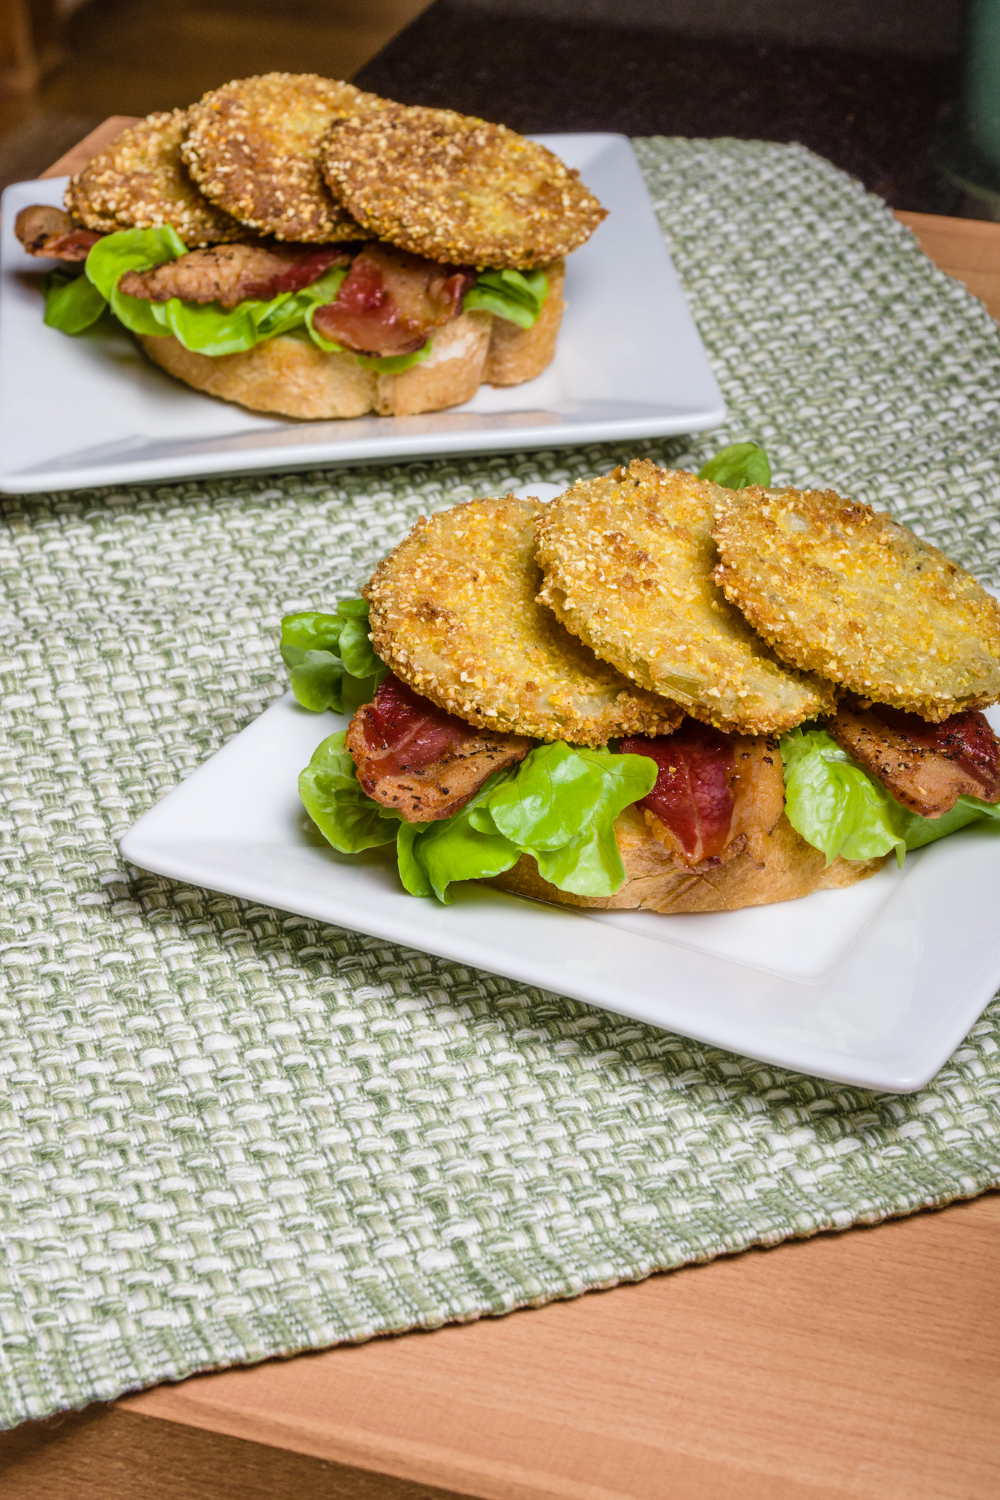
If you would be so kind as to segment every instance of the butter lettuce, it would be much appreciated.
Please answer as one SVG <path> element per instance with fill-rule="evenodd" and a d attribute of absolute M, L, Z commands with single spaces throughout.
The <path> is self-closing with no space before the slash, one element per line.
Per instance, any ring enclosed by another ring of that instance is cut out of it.
<path fill-rule="evenodd" d="M 485 310 L 513 322 L 526 329 L 534 326 L 545 302 L 549 288 L 548 280 L 543 271 L 522 272 L 506 269 L 483 271 L 463 299 L 463 310 Z"/>
<path fill-rule="evenodd" d="M 771 481 L 771 471 L 768 457 L 764 449 L 755 443 L 749 442 L 727 446 L 711 458 L 698 472 L 698 478 L 712 482 L 724 487 L 736 490 L 753 485 L 768 487 Z"/>
<path fill-rule="evenodd" d="M 281 655 L 290 672 L 290 682 L 297 701 L 312 711 L 352 712 L 361 704 L 371 700 L 378 686 L 388 673 L 388 669 L 371 648 L 368 626 L 368 605 L 364 599 L 350 599 L 339 603 L 335 614 L 309 611 L 288 615 L 282 618 Z"/>
<path fill-rule="evenodd" d="M 45 282 L 45 304 L 44 323 L 67 334 L 76 335 L 93 325 L 101 316 L 107 305 L 106 300 L 85 275 L 70 277 L 58 270 L 50 273 Z"/>
<path fill-rule="evenodd" d="M 353 759 L 345 747 L 345 734 L 341 732 L 325 739 L 314 753 L 309 765 L 300 775 L 298 785 L 300 798 L 310 817 L 330 844 L 341 853 L 356 853 L 391 842 L 395 839 L 399 814 L 369 799 L 359 784 Z"/>
<path fill-rule="evenodd" d="M 584 896 L 609 896 L 619 889 L 626 876 L 614 832 L 614 820 L 625 807 L 647 795 L 656 781 L 657 765 L 647 757 L 576 748 L 562 743 L 537 746 L 518 766 L 493 774 L 465 807 L 448 819 L 414 824 L 400 821 L 395 832 L 400 879 L 409 893 L 449 903 L 453 883 L 497 875 L 511 868 L 524 853 L 534 856 L 543 877 L 561 889 Z M 325 741 L 300 779 L 300 794 L 310 816 L 335 848 L 349 853 L 359 837 L 369 840 L 357 848 L 390 842 L 394 834 L 372 820 L 399 817 L 366 798 L 342 758 L 343 735 Z"/>
<path fill-rule="evenodd" d="M 808 843 L 825 853 L 829 865 L 838 855 L 851 860 L 866 860 L 894 851 L 900 866 L 907 851 L 918 849 L 984 817 L 1000 821 L 1000 807 L 966 795 L 959 798 L 954 808 L 937 819 L 928 819 L 903 808 L 882 784 L 871 777 L 822 729 L 799 728 L 782 737 L 780 745 L 783 760 L 786 794 L 785 811 L 792 825 Z"/>

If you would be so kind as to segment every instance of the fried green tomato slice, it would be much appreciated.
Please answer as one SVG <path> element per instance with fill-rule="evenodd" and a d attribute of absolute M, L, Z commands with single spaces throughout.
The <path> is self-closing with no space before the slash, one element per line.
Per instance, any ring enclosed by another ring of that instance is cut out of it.
<path fill-rule="evenodd" d="M 672 698 L 695 717 L 725 731 L 757 735 L 782 732 L 818 714 L 832 711 L 835 698 L 829 685 L 782 665 L 713 581 L 712 572 L 718 560 L 712 533 L 716 509 L 727 492 L 686 472 L 662 470 L 647 460 L 637 460 L 605 477 L 577 483 L 545 508 L 539 522 L 537 556 L 545 577 L 541 597 L 567 628 L 600 656 L 647 689 Z"/>
<path fill-rule="evenodd" d="M 323 172 L 334 193 L 372 234 L 429 259 L 484 268 L 536 268 L 563 257 L 586 241 L 607 214 L 597 200 L 556 155 L 507 128 L 443 109 L 386 104 L 379 111 L 334 124 L 323 146 Z"/>
<path fill-rule="evenodd" d="M 715 576 L 727 596 L 786 661 L 840 683 L 857 695 L 939 722 L 959 711 L 983 707 L 1000 700 L 1000 607 L 972 576 L 890 517 L 831 492 L 749 489 L 726 492 L 713 532 L 722 558 Z"/>
<path fill-rule="evenodd" d="M 320 171 L 319 148 L 334 119 L 378 107 L 380 100 L 345 83 L 309 74 L 271 73 L 229 83 L 208 93 L 188 111 L 189 126 L 181 151 L 191 175 L 209 199 L 247 226 L 285 241 L 328 242 L 364 238 L 364 232 L 328 189 Z"/>
<path fill-rule="evenodd" d="M 71 179 L 65 194 L 65 208 L 90 229 L 111 233 L 124 228 L 146 228 L 170 224 L 189 248 L 236 240 L 246 232 L 232 217 L 207 200 L 189 176 L 179 152 L 187 121 L 186 110 L 154 113 L 123 132 Z"/>
<path fill-rule="evenodd" d="M 541 579 L 534 557 L 536 521 L 543 508 L 538 501 L 506 498 L 475 500 L 417 522 L 408 537 L 378 566 L 366 590 L 373 648 L 397 676 L 432 702 L 476 726 L 547 740 L 601 747 L 611 737 L 625 734 L 660 735 L 670 734 L 683 716 L 674 704 L 636 688 L 567 633 L 536 598 Z"/>

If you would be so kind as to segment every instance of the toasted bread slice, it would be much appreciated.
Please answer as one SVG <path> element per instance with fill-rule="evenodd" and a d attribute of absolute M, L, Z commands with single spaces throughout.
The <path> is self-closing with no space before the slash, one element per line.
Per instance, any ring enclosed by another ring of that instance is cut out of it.
<path fill-rule="evenodd" d="M 562 296 L 565 277 L 565 263 L 561 260 L 544 268 L 549 282 L 549 292 L 538 319 L 532 328 L 526 329 L 503 317 L 495 316 L 482 382 L 495 386 L 511 386 L 534 379 L 549 365 L 554 357 L 565 304 Z"/>
<path fill-rule="evenodd" d="M 357 417 L 374 410 L 379 375 L 358 365 L 349 353 L 325 353 L 309 341 L 290 335 L 278 336 L 244 352 L 214 357 L 190 351 L 171 335 L 163 337 L 140 336 L 139 341 L 146 354 L 165 371 L 195 389 L 256 411 L 310 420 Z"/>
<path fill-rule="evenodd" d="M 479 387 L 490 341 L 492 315 L 481 310 L 462 314 L 436 332 L 430 357 L 398 375 L 382 373 L 361 367 L 352 353 L 325 353 L 304 337 L 291 334 L 270 339 L 245 352 L 213 357 L 187 350 L 174 336 L 140 337 L 140 345 L 154 363 L 192 388 L 257 411 L 309 420 L 352 418 L 372 412 L 389 416 L 402 416 L 443 409 L 469 401 Z"/>
<path fill-rule="evenodd" d="M 885 856 L 865 861 L 847 861 L 839 857 L 826 867 L 824 854 L 801 839 L 784 814 L 768 836 L 760 865 L 747 852 L 725 864 L 702 871 L 682 870 L 648 827 L 637 806 L 627 808 L 616 821 L 615 830 L 626 871 L 626 881 L 615 895 L 603 898 L 580 897 L 560 890 L 540 877 L 535 859 L 525 854 L 510 871 L 484 882 L 508 891 L 555 904 L 602 909 L 640 909 L 667 914 L 727 911 L 796 899 L 816 891 L 848 887 L 875 874 L 885 862 Z"/>

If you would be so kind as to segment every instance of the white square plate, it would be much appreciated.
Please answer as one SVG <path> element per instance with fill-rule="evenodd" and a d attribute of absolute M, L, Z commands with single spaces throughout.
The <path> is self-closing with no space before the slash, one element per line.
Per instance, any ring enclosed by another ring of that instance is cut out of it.
<path fill-rule="evenodd" d="M 887 865 L 877 876 L 847 890 L 823 892 L 790 903 L 723 914 L 670 917 L 638 912 L 594 913 L 543 905 L 477 885 L 459 886 L 453 906 L 407 896 L 397 880 L 393 846 L 354 857 L 335 854 L 314 830 L 297 798 L 297 777 L 321 739 L 347 725 L 346 719 L 302 711 L 289 693 L 138 821 L 121 842 L 126 860 L 151 871 L 442 955 L 801 1072 L 881 1090 L 908 1092 L 923 1086 L 948 1058 L 990 1000 L 1000 980 L 1000 929 L 995 918 L 1000 881 L 1000 835 L 972 827 L 907 857 L 903 871 Z"/>
<path fill-rule="evenodd" d="M 555 361 L 536 381 L 502 390 L 483 386 L 471 402 L 448 411 L 404 418 L 373 417 L 311 423 L 259 416 L 185 388 L 148 362 L 127 332 L 90 332 L 74 339 L 43 325 L 39 273 L 54 264 L 27 256 L 12 233 L 17 211 L 31 202 L 61 203 L 65 179 L 17 184 L 3 194 L 0 260 L 0 490 L 17 493 L 256 470 L 285 470 L 317 465 L 634 439 L 710 429 L 724 421 L 725 406 L 662 238 L 632 147 L 626 138 L 602 133 L 538 137 L 582 175 L 610 212 L 592 239 L 567 260 L 567 307 Z"/>

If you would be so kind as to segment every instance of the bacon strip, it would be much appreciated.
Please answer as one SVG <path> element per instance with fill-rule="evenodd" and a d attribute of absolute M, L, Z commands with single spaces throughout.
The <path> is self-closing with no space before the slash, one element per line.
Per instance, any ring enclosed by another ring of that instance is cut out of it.
<path fill-rule="evenodd" d="M 754 863 L 763 864 L 767 839 L 780 819 L 784 808 L 784 787 L 780 751 L 774 737 L 730 736 L 688 717 L 672 736 L 649 739 L 634 737 L 621 740 L 620 751 L 648 756 L 656 761 L 660 770 L 653 791 L 639 804 L 652 834 L 670 851 L 676 864 L 687 870 L 705 870 L 728 863 L 741 854 L 747 854 Z"/>
<path fill-rule="evenodd" d="M 85 260 L 91 248 L 103 235 L 76 224 L 68 213 L 57 207 L 46 205 L 30 205 L 20 211 L 15 220 L 15 234 L 26 251 L 31 255 L 74 262 Z"/>
<path fill-rule="evenodd" d="M 905 808 L 933 820 L 953 808 L 960 795 L 970 795 L 991 803 L 1000 801 L 1000 743 L 982 712 L 964 712 L 934 725 L 914 715 L 878 704 L 865 709 L 854 699 L 841 703 L 835 716 L 825 721 L 825 727 L 838 744 L 880 781 Z"/>
<path fill-rule="evenodd" d="M 494 771 L 503 770 L 525 758 L 534 743 L 525 737 L 479 730 L 437 707 L 390 674 L 378 688 L 373 702 L 358 709 L 347 731 L 346 746 L 355 761 L 359 781 L 365 793 L 384 806 L 395 808 L 407 822 L 425 822 L 447 818 L 463 807 Z"/>
<path fill-rule="evenodd" d="M 423 347 L 432 331 L 460 313 L 463 295 L 475 279 L 475 273 L 445 266 L 382 244 L 367 244 L 355 259 L 335 301 L 318 309 L 313 316 L 313 326 L 324 338 L 356 353 L 381 356 L 396 356 L 414 352 Z"/>
<path fill-rule="evenodd" d="M 314 283 L 334 265 L 347 265 L 351 257 L 337 246 L 268 246 L 258 243 L 240 242 L 191 251 L 177 259 L 141 272 L 129 271 L 120 279 L 119 288 L 126 295 L 161 303 L 176 297 L 198 303 L 217 302 L 229 309 L 248 299 L 269 300 L 283 292 L 294 292 Z"/>

